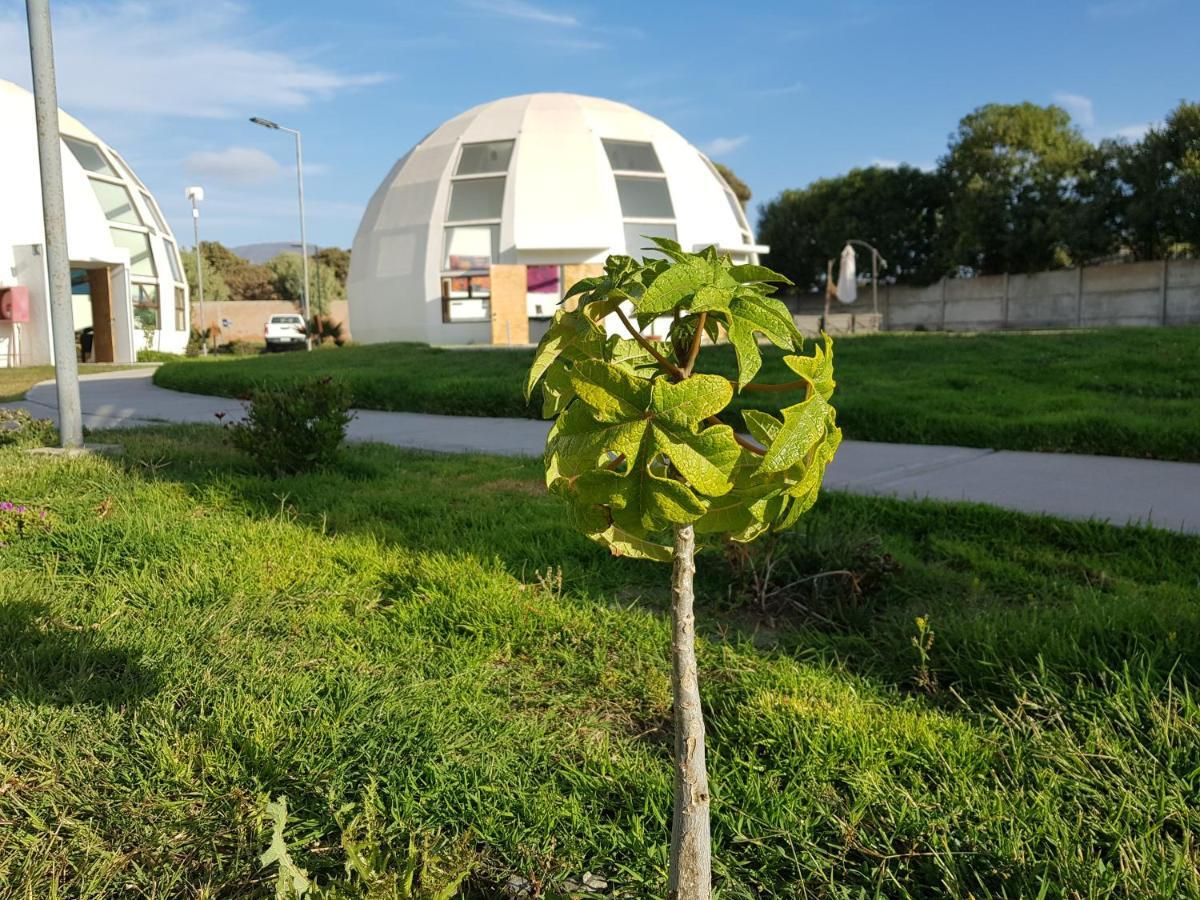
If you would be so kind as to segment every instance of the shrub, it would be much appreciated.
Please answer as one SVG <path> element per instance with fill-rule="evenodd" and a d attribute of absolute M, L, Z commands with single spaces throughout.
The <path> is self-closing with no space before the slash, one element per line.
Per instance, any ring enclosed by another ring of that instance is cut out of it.
<path fill-rule="evenodd" d="M 336 461 L 347 427 L 353 416 L 350 412 L 350 390 L 346 384 L 327 377 L 271 387 L 263 386 L 255 388 L 250 395 L 245 421 L 229 425 L 232 444 L 248 455 L 264 470 L 278 474 L 301 472 L 329 466 Z"/>
<path fill-rule="evenodd" d="M 213 351 L 216 353 L 237 356 L 245 356 L 261 354 L 265 348 L 265 343 L 248 341 L 239 339 L 236 339 L 220 345 Z"/>
<path fill-rule="evenodd" d="M 55 424 L 50 419 L 36 419 L 25 410 L 0 408 L 0 446 L 14 446 L 24 448 L 51 446 L 57 442 L 57 430 Z"/>
<path fill-rule="evenodd" d="M 145 349 L 140 349 L 137 354 L 137 360 L 139 363 L 152 362 L 167 362 L 179 360 L 182 358 L 181 354 L 172 353 L 164 351 Z"/>

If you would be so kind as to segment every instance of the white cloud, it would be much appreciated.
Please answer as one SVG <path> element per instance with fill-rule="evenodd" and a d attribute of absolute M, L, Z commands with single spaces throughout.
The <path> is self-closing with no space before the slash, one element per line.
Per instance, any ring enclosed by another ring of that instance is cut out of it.
<path fill-rule="evenodd" d="M 1133 141 L 1137 141 L 1142 139 L 1150 129 L 1154 127 L 1156 123 L 1144 123 L 1127 126 L 1116 129 L 1112 132 L 1112 136 L 1122 138 Z"/>
<path fill-rule="evenodd" d="M 224 0 L 200 4 L 163 0 L 151 4 L 142 0 L 110 0 L 95 2 L 60 2 L 55 9 L 55 46 L 60 102 L 67 109 L 189 117 L 220 118 L 302 108 L 314 99 L 327 98 L 344 89 L 380 82 L 380 74 L 354 75 L 322 67 L 294 48 L 284 52 L 270 49 L 240 6 Z M 29 71 L 25 18 L 12 9 L 0 13 L 0 76 L 28 85 Z"/>
<path fill-rule="evenodd" d="M 752 94 L 759 96 L 780 96 L 801 93 L 807 90 L 807 86 L 799 81 L 792 84 L 775 87 L 760 88 L 751 91 Z"/>
<path fill-rule="evenodd" d="M 184 161 L 184 167 L 188 174 L 199 177 L 244 184 L 269 181 L 280 173 L 282 166 L 275 159 L 259 149 L 235 146 L 219 151 L 200 151 L 190 154 Z"/>
<path fill-rule="evenodd" d="M 749 135 L 741 135 L 733 137 L 718 137 L 713 139 L 706 143 L 703 147 L 705 153 L 710 156 L 721 156 L 732 152 L 738 149 L 747 143 L 749 139 Z"/>
<path fill-rule="evenodd" d="M 871 166 L 886 169 L 894 169 L 898 168 L 902 165 L 901 161 L 892 159 L 875 157 L 871 161 Z"/>
<path fill-rule="evenodd" d="M 1086 96 L 1067 92 L 1057 91 L 1051 96 L 1054 102 L 1063 107 L 1085 128 L 1090 128 L 1095 124 L 1094 105 L 1092 99 Z"/>
<path fill-rule="evenodd" d="M 581 23 L 575 16 L 554 12 L 520 0 L 462 0 L 463 5 L 476 10 L 503 17 L 563 27 L 578 27 Z"/>

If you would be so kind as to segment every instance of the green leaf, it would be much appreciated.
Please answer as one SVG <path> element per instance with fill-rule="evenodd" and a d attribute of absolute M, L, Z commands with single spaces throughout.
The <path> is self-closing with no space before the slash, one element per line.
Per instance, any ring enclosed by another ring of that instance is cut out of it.
<path fill-rule="evenodd" d="M 311 887 L 306 871 L 295 864 L 290 855 L 284 836 L 287 819 L 287 797 L 281 796 L 275 801 L 267 804 L 266 811 L 273 823 L 272 840 L 268 848 L 260 857 L 260 864 L 265 867 L 275 863 L 278 867 L 276 878 L 275 895 L 278 900 L 292 900 L 303 897 Z"/>
<path fill-rule="evenodd" d="M 769 414 L 761 411 L 749 409 L 743 411 L 742 415 L 751 436 L 765 448 L 770 446 L 775 440 L 784 423 Z"/>
<path fill-rule="evenodd" d="M 688 308 L 692 313 L 707 312 L 714 312 L 721 313 L 727 317 L 730 313 L 730 304 L 733 299 L 733 289 L 709 285 L 705 285 L 696 291 L 693 299 Z"/>
<path fill-rule="evenodd" d="M 730 275 L 739 283 L 761 282 L 770 283 L 778 283 L 792 286 L 792 281 L 785 276 L 761 265 L 749 264 L 732 266 L 729 270 Z"/>
<path fill-rule="evenodd" d="M 782 302 L 762 295 L 753 290 L 745 289 L 738 292 L 731 301 L 729 309 L 730 319 L 727 329 L 729 340 L 733 344 L 738 363 L 738 387 L 739 391 L 751 382 L 761 367 L 761 356 L 756 335 L 761 333 L 778 347 L 790 349 L 802 341 L 802 336 L 796 327 L 790 313 Z"/>
<path fill-rule="evenodd" d="M 649 423 L 641 417 L 619 422 L 601 422 L 596 420 L 594 412 L 584 405 L 577 402 L 566 409 L 559 417 L 551 431 L 547 444 L 548 466 L 553 465 L 560 477 L 574 477 L 593 470 L 611 461 L 610 454 L 636 460 Z"/>
<path fill-rule="evenodd" d="M 762 460 L 761 469 L 764 473 L 779 472 L 790 468 L 803 460 L 814 447 L 825 438 L 832 408 L 819 393 L 807 400 L 782 410 L 783 424 Z"/>
<path fill-rule="evenodd" d="M 692 428 L 697 423 L 722 411 L 733 398 L 732 388 L 727 379 L 716 375 L 695 375 L 679 383 L 673 383 L 660 379 L 653 383 L 652 410 L 662 418 L 674 425 L 684 428 Z"/>
<path fill-rule="evenodd" d="M 708 267 L 703 261 L 690 256 L 659 274 L 647 288 L 636 305 L 638 316 L 653 316 L 671 312 L 686 299 L 694 295 L 696 291 L 707 283 L 710 273 Z"/>
<path fill-rule="evenodd" d="M 784 357 L 784 361 L 792 370 L 810 383 L 816 392 L 826 400 L 830 400 L 836 385 L 833 368 L 833 341 L 827 334 L 821 333 L 824 340 L 824 350 L 819 346 L 814 347 L 814 355 L 810 357 L 791 355 Z"/>
<path fill-rule="evenodd" d="M 603 335 L 587 317 L 578 312 L 569 312 L 560 308 L 555 314 L 551 326 L 538 344 L 525 387 L 525 398 L 529 399 L 536 384 L 561 355 L 575 349 L 584 357 L 594 356 L 603 345 Z"/>
<path fill-rule="evenodd" d="M 543 405 L 542 410 L 542 418 L 550 419 L 564 411 L 575 397 L 575 392 L 570 380 L 570 373 L 567 367 L 560 363 L 549 366 L 542 384 Z"/>
<path fill-rule="evenodd" d="M 648 407 L 651 395 L 651 384 L 621 368 L 599 360 L 583 360 L 574 365 L 570 374 L 570 379 L 578 398 L 592 409 L 601 422 L 617 422 L 641 417 Z"/>

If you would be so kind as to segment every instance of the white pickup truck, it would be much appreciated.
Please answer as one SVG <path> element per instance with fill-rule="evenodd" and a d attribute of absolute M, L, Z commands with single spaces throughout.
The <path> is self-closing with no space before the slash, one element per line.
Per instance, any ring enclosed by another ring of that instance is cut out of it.
<path fill-rule="evenodd" d="M 306 345 L 308 335 L 304 320 L 299 314 L 278 314 L 270 316 L 264 327 L 264 338 L 268 352 L 287 349 L 303 349 Z"/>

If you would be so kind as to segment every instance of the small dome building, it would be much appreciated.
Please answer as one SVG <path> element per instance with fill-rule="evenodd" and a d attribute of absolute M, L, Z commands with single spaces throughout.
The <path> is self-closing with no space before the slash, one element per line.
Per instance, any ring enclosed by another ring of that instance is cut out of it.
<path fill-rule="evenodd" d="M 357 339 L 372 342 L 410 340 L 441 344 L 522 344 L 540 339 L 566 287 L 581 277 L 597 274 L 609 253 L 653 256 L 643 235 L 670 237 L 690 250 L 715 245 L 741 262 L 753 261 L 768 248 L 756 245 L 741 205 L 709 159 L 666 124 L 627 105 L 605 99 L 562 93 L 539 93 L 501 99 L 472 108 L 435 129 L 395 164 L 371 199 L 355 237 L 348 284 L 351 329 Z"/>
<path fill-rule="evenodd" d="M 60 110 L 59 118 L 68 250 L 70 260 L 75 327 L 85 362 L 133 362 L 142 347 L 182 353 L 189 335 L 189 296 L 176 242 L 154 198 L 122 157 L 81 123 Z M 0 260 L 0 366 L 50 364 L 53 360 L 50 330 L 40 173 L 32 94 L 12 82 L 0 81 Z"/>

